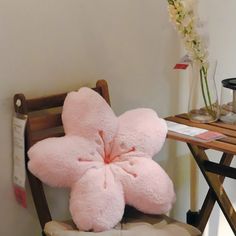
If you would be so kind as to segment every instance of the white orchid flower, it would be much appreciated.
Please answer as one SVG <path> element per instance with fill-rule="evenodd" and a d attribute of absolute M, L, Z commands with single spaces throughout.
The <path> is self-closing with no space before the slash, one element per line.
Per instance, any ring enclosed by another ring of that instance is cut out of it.
<path fill-rule="evenodd" d="M 168 8 L 170 19 L 174 24 L 176 29 L 182 37 L 185 47 L 192 59 L 200 62 L 201 63 L 206 63 L 208 55 L 206 52 L 206 37 L 202 37 L 203 35 L 198 31 L 199 25 L 199 19 L 195 15 L 196 10 L 197 6 L 197 0 L 168 0 L 169 4 Z"/>

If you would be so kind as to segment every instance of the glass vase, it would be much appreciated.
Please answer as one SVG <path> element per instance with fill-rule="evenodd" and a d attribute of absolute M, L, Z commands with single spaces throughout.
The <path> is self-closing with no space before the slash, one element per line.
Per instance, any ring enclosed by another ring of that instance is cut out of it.
<path fill-rule="evenodd" d="M 219 113 L 220 109 L 219 105 L 215 80 L 216 65 L 217 65 L 216 61 L 212 61 L 207 65 L 202 65 L 196 62 L 191 62 L 191 68 L 192 80 L 189 97 L 188 112 L 189 119 L 194 122 L 201 123 L 208 123 L 216 121 L 219 117 Z"/>

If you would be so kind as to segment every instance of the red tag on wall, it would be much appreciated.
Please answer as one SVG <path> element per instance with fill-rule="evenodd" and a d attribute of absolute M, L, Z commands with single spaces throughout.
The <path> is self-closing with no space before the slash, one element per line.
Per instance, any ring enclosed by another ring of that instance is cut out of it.
<path fill-rule="evenodd" d="M 16 185 L 14 185 L 14 191 L 16 200 L 21 206 L 25 208 L 27 207 L 26 200 L 26 193 L 25 189 L 22 188 Z"/>
<path fill-rule="evenodd" d="M 186 56 L 183 56 L 180 60 L 174 67 L 174 69 L 180 69 L 184 70 L 188 68 L 189 64 L 192 62 L 188 55 L 184 55 Z"/>
<path fill-rule="evenodd" d="M 186 68 L 190 65 L 188 64 L 176 64 L 174 68 L 175 69 L 184 69 L 182 70 L 188 69 Z"/>

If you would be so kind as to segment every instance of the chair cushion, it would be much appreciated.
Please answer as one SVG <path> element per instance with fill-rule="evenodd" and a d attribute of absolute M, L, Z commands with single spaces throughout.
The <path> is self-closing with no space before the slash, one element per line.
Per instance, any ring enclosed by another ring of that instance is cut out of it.
<path fill-rule="evenodd" d="M 47 236 L 108 236 L 153 236 L 168 236 L 172 235 L 179 236 L 198 236 L 202 233 L 196 228 L 190 225 L 176 221 L 164 215 L 156 216 L 145 215 L 138 218 L 130 218 L 126 220 L 126 222 L 119 223 L 118 225 L 111 230 L 106 231 L 102 232 L 89 232 L 79 231 L 76 227 L 72 221 L 63 222 L 55 221 L 51 221 L 46 224 L 44 230 Z"/>

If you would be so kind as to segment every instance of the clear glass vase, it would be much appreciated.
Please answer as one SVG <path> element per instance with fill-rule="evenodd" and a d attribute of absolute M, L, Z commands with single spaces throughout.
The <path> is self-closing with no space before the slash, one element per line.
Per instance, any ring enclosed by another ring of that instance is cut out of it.
<path fill-rule="evenodd" d="M 216 61 L 212 61 L 206 66 L 192 61 L 191 67 L 192 75 L 192 80 L 189 97 L 188 112 L 189 119 L 194 122 L 201 123 L 208 123 L 216 121 L 219 117 L 219 112 L 220 108 L 219 105 L 215 80 L 216 65 L 217 65 Z"/>

